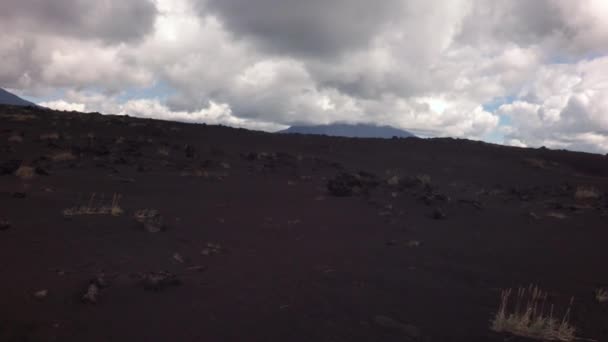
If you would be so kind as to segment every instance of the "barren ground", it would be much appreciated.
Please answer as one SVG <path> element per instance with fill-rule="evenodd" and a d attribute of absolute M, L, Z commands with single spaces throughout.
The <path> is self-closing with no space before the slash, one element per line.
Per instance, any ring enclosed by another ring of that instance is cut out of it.
<path fill-rule="evenodd" d="M 541 149 L 522 149 L 454 139 L 355 139 L 262 133 L 217 126 L 195 125 L 94 114 L 67 113 L 5 106 L 0 111 L 0 341 L 498 341 L 526 339 L 490 330 L 490 323 L 499 306 L 500 290 L 536 284 L 548 292 L 557 313 L 573 299 L 570 320 L 579 338 L 608 341 L 608 303 L 598 303 L 594 291 L 608 287 L 608 156 Z M 98 290 L 88 299 L 82 298 L 92 284 Z"/>

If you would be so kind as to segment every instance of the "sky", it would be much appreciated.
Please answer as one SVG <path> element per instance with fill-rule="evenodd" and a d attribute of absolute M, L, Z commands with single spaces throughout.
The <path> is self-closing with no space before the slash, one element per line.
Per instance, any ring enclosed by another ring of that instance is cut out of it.
<path fill-rule="evenodd" d="M 366 123 L 395 126 L 425 136 L 450 136 L 524 147 L 541 147 L 608 153 L 608 0 L 238 0 L 1 0 L 0 11 L 0 86 L 53 109 L 120 114 L 190 122 L 202 122 L 273 131 L 295 124 Z"/>

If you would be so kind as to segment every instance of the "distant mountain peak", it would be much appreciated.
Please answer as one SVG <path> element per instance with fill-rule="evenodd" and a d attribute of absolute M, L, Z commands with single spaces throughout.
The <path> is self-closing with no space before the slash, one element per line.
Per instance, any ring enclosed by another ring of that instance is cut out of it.
<path fill-rule="evenodd" d="M 37 105 L 33 103 L 23 99 L 18 96 L 7 91 L 1 88 L 0 89 L 0 105 L 26 106 L 37 106 Z"/>
<path fill-rule="evenodd" d="M 390 126 L 379 126 L 368 124 L 357 124 L 335 123 L 326 125 L 293 126 L 277 133 L 298 134 L 327 135 L 328 136 L 354 137 L 361 138 L 387 138 L 398 137 L 402 138 L 411 137 L 415 137 L 415 135 L 409 132 Z"/>

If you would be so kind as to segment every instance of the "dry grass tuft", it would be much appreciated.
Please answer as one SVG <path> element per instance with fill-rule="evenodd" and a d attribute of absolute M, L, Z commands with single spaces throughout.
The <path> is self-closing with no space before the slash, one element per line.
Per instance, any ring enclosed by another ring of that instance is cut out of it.
<path fill-rule="evenodd" d="M 44 141 L 55 140 L 59 140 L 60 137 L 58 133 L 54 132 L 52 133 L 48 133 L 40 135 L 39 139 Z"/>
<path fill-rule="evenodd" d="M 96 195 L 94 192 L 89 199 L 88 204 L 74 207 L 63 210 L 63 215 L 66 217 L 70 217 L 82 215 L 105 215 L 120 216 L 124 212 L 120 206 L 119 207 L 119 202 L 122 197 L 120 194 L 114 194 L 112 198 L 112 202 L 109 204 L 104 204 L 103 194 L 99 200 L 96 199 Z"/>
<path fill-rule="evenodd" d="M 549 217 L 557 219 L 562 220 L 567 218 L 567 216 L 561 213 L 555 212 L 550 212 L 545 215 L 548 217 Z"/>
<path fill-rule="evenodd" d="M 576 190 L 575 195 L 575 199 L 578 201 L 582 201 L 595 200 L 600 198 L 601 196 L 599 190 L 593 187 L 583 186 L 579 186 Z"/>
<path fill-rule="evenodd" d="M 8 142 L 11 143 L 21 143 L 23 142 L 23 138 L 22 136 L 17 134 L 13 134 L 8 138 Z"/>
<path fill-rule="evenodd" d="M 600 303 L 603 303 L 608 302 L 608 290 L 604 288 L 600 288 L 595 290 L 595 296 L 596 300 Z"/>
<path fill-rule="evenodd" d="M 77 157 L 70 151 L 59 151 L 61 152 L 57 152 L 50 155 L 49 156 L 50 159 L 55 162 L 70 161 L 77 159 Z"/>
<path fill-rule="evenodd" d="M 0 114 L 0 118 L 4 118 L 10 120 L 10 121 L 19 122 L 27 121 L 31 120 L 36 119 L 36 116 L 31 114 Z"/>
<path fill-rule="evenodd" d="M 15 175 L 23 180 L 29 180 L 34 178 L 36 173 L 34 167 L 23 165 L 22 165 L 15 171 Z"/>
<path fill-rule="evenodd" d="M 498 312 L 492 322 L 491 329 L 497 332 L 506 332 L 515 335 L 535 339 L 549 341 L 571 341 L 575 340 L 575 328 L 569 323 L 570 309 L 573 299 L 571 300 L 570 305 L 561 320 L 554 317 L 554 306 L 547 303 L 547 293 L 542 291 L 536 286 L 531 285 L 527 288 L 519 288 L 512 304 L 511 301 L 512 289 L 504 290 L 501 293 L 501 300 Z"/>
<path fill-rule="evenodd" d="M 162 148 L 159 148 L 157 152 L 159 152 L 157 153 L 163 156 L 168 156 L 170 155 L 170 151 L 169 149 L 165 147 L 160 147 Z"/>

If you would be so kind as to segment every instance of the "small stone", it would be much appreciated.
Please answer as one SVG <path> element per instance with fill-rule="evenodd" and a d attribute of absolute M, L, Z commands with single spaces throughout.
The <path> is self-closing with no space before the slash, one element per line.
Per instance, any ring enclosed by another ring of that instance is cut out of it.
<path fill-rule="evenodd" d="M 438 220 L 445 219 L 447 216 L 444 211 L 440 208 L 436 208 L 431 215 L 433 219 Z"/>
<path fill-rule="evenodd" d="M 8 161 L 0 162 L 0 175 L 7 175 L 14 174 L 19 168 L 23 161 L 19 160 L 10 160 Z"/>
<path fill-rule="evenodd" d="M 410 240 L 412 241 L 408 241 L 406 245 L 411 248 L 418 247 L 421 245 L 421 242 L 417 240 Z"/>
<path fill-rule="evenodd" d="M 92 304 L 96 304 L 98 300 L 98 296 L 100 291 L 100 289 L 96 283 L 95 282 L 91 282 L 88 287 L 86 293 L 83 295 L 82 300 L 85 303 Z"/>
<path fill-rule="evenodd" d="M 400 179 L 399 177 L 395 175 L 387 180 L 387 184 L 391 186 L 395 186 L 399 185 L 400 181 Z"/>
<path fill-rule="evenodd" d="M 34 293 L 34 297 L 37 299 L 41 300 L 46 298 L 48 295 L 48 290 L 44 289 L 45 290 L 41 290 Z"/>
<path fill-rule="evenodd" d="M 100 289 L 108 287 L 109 285 L 103 273 L 100 273 L 97 277 L 92 280 L 91 283 L 93 283 L 97 285 Z"/>
<path fill-rule="evenodd" d="M 174 253 L 173 255 L 173 259 L 179 263 L 184 263 L 184 260 L 182 256 L 178 253 Z"/>
<path fill-rule="evenodd" d="M 545 215 L 548 217 L 549 217 L 557 219 L 562 220 L 567 218 L 567 216 L 561 213 L 555 212 L 550 212 Z"/>
<path fill-rule="evenodd" d="M 138 210 L 135 214 L 135 219 L 143 225 L 144 229 L 150 233 L 158 233 L 164 231 L 166 228 L 164 224 L 163 217 L 159 214 L 157 210 L 151 209 L 144 209 Z"/>
<path fill-rule="evenodd" d="M 34 169 L 37 175 L 49 176 L 50 175 L 49 171 L 42 167 L 38 166 Z"/>
<path fill-rule="evenodd" d="M 188 271 L 198 272 L 202 272 L 202 271 L 206 270 L 206 267 L 204 266 L 199 265 L 195 266 L 192 266 L 187 268 Z"/>
<path fill-rule="evenodd" d="M 151 272 L 145 273 L 141 275 L 141 282 L 145 290 L 160 291 L 165 289 L 168 287 L 181 285 L 181 281 L 177 277 L 177 276 L 169 272 L 163 271 L 157 272 Z"/>
<path fill-rule="evenodd" d="M 202 249 L 201 254 L 207 256 L 208 256 L 221 253 L 223 251 L 223 247 L 219 244 L 211 243 L 207 243 L 206 247 Z"/>

